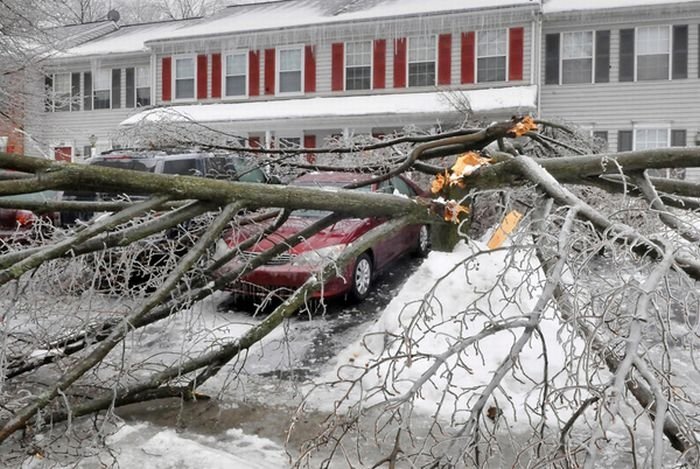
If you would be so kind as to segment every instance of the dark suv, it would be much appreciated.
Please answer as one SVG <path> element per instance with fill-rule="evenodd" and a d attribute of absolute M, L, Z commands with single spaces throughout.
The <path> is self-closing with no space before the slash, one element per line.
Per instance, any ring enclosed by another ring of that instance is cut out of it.
<path fill-rule="evenodd" d="M 233 154 L 217 154 L 209 152 L 189 151 L 147 150 L 113 150 L 89 159 L 86 164 L 91 165 L 148 172 L 159 174 L 198 176 L 220 179 L 236 180 L 244 182 L 271 183 L 279 183 L 278 179 L 267 174 L 252 159 Z M 128 197 L 132 200 L 144 196 L 137 194 L 125 194 L 66 191 L 63 195 L 64 200 L 94 201 L 99 200 L 111 200 Z M 78 220 L 88 221 L 95 214 L 88 212 L 74 213 L 62 213 L 62 224 L 71 224 Z"/>

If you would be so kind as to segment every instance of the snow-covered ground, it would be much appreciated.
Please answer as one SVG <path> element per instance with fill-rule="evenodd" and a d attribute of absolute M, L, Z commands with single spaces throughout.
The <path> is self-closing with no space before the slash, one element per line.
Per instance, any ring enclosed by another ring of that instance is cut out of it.
<path fill-rule="evenodd" d="M 364 407 L 407 393 L 437 361 L 434 357 L 489 325 L 529 315 L 541 294 L 543 278 L 529 249 L 488 251 L 483 242 L 461 243 L 452 254 L 432 252 L 397 291 L 383 292 L 394 298 L 384 309 L 367 313 L 352 308 L 309 319 L 295 317 L 251 349 L 245 361 L 229 365 L 201 389 L 214 400 L 179 405 L 151 403 L 117 411 L 120 416 L 104 441 L 88 438 L 80 444 L 95 447 L 77 467 L 170 468 L 286 468 L 298 454 L 299 443 L 322 429 L 323 420 L 344 396 L 350 383 L 357 378 L 363 392 L 371 391 Z M 239 336 L 259 322 L 261 318 L 225 309 L 226 295 L 220 294 L 178 315 L 130 335 L 123 349 L 115 350 L 110 360 L 121 367 L 123 376 L 133 376 L 182 359 Z M 412 400 L 412 421 L 418 446 L 429 437 L 419 432 L 427 430 L 435 414 L 447 435 L 466 421 L 468 411 L 524 329 L 496 333 L 448 358 Z M 543 346 L 539 337 L 528 340 L 513 371 L 508 373 L 487 404 L 497 409 L 508 423 L 498 431 L 524 444 L 538 421 L 535 411 L 544 385 L 563 388 L 572 383 L 563 371 L 580 352 L 579 345 L 558 321 L 552 309 L 545 309 L 540 327 L 547 350 L 547 377 L 543 365 Z M 24 452 L 23 467 L 76 467 L 55 443 L 52 451 Z M 367 439 L 362 448 L 369 460 L 379 460 L 387 452 Z M 561 414 L 545 416 L 553 428 L 570 414 L 563 405 Z M 110 310 L 109 298 L 94 298 L 93 309 Z M 349 327 L 338 328 L 336 323 L 356 314 L 358 319 Z M 33 443 L 38 448 L 52 437 L 41 433 Z M 649 438 L 649 425 L 640 425 L 639 438 Z M 297 431 L 287 435 L 289 424 L 297 414 Z M 349 408 L 359 395 L 352 392 L 342 408 Z M 91 422 L 79 421 L 72 424 L 89 431 Z M 610 435 L 625 438 L 624 429 L 614 428 Z M 305 396 L 305 413 L 294 414 Z M 301 370 L 295 379 L 289 380 L 288 370 Z M 371 421 L 361 428 L 369 434 L 374 431 Z M 626 447 L 612 445 L 611 459 L 616 457 L 615 452 Z M 688 365 L 688 380 L 698 374 Z M 96 375 L 113 373 L 107 366 Z M 56 321 L 61 321 L 61 310 L 55 310 Z M 610 466 L 620 461 L 602 459 Z M 313 352 L 326 347 L 331 353 Z M 377 391 L 391 388 L 391 395 Z M 505 451 L 501 458 L 513 457 Z M 122 309 L 130 307 L 119 300 Z M 453 367 L 459 356 L 460 367 Z"/>

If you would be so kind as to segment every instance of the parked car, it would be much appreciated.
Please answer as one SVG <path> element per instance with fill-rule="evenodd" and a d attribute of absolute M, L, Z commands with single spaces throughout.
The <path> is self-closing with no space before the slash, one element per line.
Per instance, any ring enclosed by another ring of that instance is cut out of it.
<path fill-rule="evenodd" d="M 192 220 L 179 226 L 123 249 L 116 249 L 86 257 L 86 266 L 94 271 L 94 284 L 98 290 L 122 293 L 124 288 L 137 287 L 153 288 L 158 279 L 163 277 L 173 264 L 191 248 L 203 227 Z M 97 166 L 149 172 L 157 174 L 199 176 L 220 179 L 238 180 L 244 182 L 275 183 L 276 179 L 267 175 L 252 159 L 233 154 L 224 155 L 198 151 L 134 150 L 114 150 L 89 159 L 86 164 Z M 64 193 L 64 200 L 100 201 L 122 199 L 141 200 L 148 194 L 123 194 L 104 192 L 99 193 L 91 192 L 71 191 Z M 92 219 L 96 214 L 89 212 L 62 213 L 63 221 L 68 224 Z"/>
<path fill-rule="evenodd" d="M 210 152 L 161 150 L 113 150 L 89 159 L 86 164 L 96 166 L 149 172 L 159 174 L 199 176 L 220 179 L 238 180 L 243 182 L 274 183 L 279 182 L 277 178 L 269 175 L 256 165 L 254 160 L 233 154 L 215 154 Z M 133 200 L 142 198 L 145 194 L 128 194 L 100 193 L 80 191 L 66 191 L 63 196 L 63 200 L 93 201 L 110 200 L 127 197 Z M 65 225 L 78 220 L 87 221 L 95 214 L 91 212 L 63 213 L 62 218 Z"/>
<path fill-rule="evenodd" d="M 0 239 L 3 245 L 14 243 L 26 243 L 43 234 L 36 230 L 38 224 L 41 228 L 53 226 L 57 226 L 59 222 L 59 215 L 56 211 L 43 214 L 37 214 L 28 210 L 16 208 L 6 208 L 0 207 Z M 58 200 L 60 197 L 60 192 L 52 191 L 42 191 L 41 192 L 13 195 L 0 197 L 3 200 L 9 200 L 15 202 L 42 202 Z"/>
<path fill-rule="evenodd" d="M 238 295 L 260 297 L 270 295 L 284 297 L 299 287 L 325 263 L 334 260 L 350 243 L 387 220 L 373 217 L 361 219 L 356 218 L 342 220 L 318 233 L 228 286 L 229 290 Z M 423 256 L 429 251 L 429 233 L 427 225 L 412 225 L 404 228 L 391 237 L 379 241 L 366 251 L 360 254 L 334 278 L 328 281 L 322 289 L 314 294 L 315 298 L 345 295 L 356 301 L 362 301 L 369 294 L 375 275 L 399 257 L 412 253 Z M 308 226 L 328 213 L 316 210 L 296 210 L 277 232 L 254 245 L 250 250 L 241 253 L 218 272 L 219 277 L 248 261 L 258 254 Z M 309 173 L 290 183 L 297 186 L 341 188 L 349 183 L 370 176 L 347 173 Z M 410 180 L 402 176 L 392 178 L 387 181 L 358 189 L 404 195 L 411 197 L 423 194 L 422 190 Z M 243 230 L 226 232 L 223 239 L 229 250 L 234 248 L 253 234 L 251 230 Z"/>

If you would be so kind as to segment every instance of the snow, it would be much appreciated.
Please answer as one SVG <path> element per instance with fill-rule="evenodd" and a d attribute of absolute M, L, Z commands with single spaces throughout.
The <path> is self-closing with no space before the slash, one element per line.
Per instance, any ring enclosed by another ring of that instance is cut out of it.
<path fill-rule="evenodd" d="M 440 92 L 429 92 L 425 93 L 406 93 L 386 95 L 330 97 L 321 97 L 302 99 L 279 100 L 264 102 L 225 103 L 177 106 L 147 110 L 127 118 L 120 125 L 129 126 L 144 122 L 176 121 L 215 122 L 225 122 L 308 118 L 388 115 L 452 113 L 457 112 L 447 98 Z M 475 113 L 485 113 L 491 111 L 524 112 L 534 110 L 537 90 L 536 86 L 518 86 L 465 91 L 462 93 Z"/>
<path fill-rule="evenodd" d="M 484 243 L 473 241 L 468 245 L 461 242 L 452 253 L 433 252 L 404 285 L 376 322 L 361 334 L 361 338 L 338 354 L 337 365 L 326 377 L 329 382 L 338 376 L 354 380 L 367 367 L 377 367 L 362 379 L 364 391 L 372 396 L 372 390 L 384 386 L 396 395 L 407 392 L 436 361 L 416 359 L 413 363 L 401 362 L 389 365 L 386 359 L 399 351 L 392 337 L 409 337 L 413 341 L 409 351 L 416 357 L 426 354 L 434 357 L 443 353 L 452 345 L 479 332 L 493 321 L 523 317 L 531 312 L 541 292 L 542 277 L 536 259 L 530 253 L 510 257 L 507 250 L 489 251 Z M 511 346 L 524 329 L 515 329 L 514 333 L 502 332 L 480 340 L 478 347 L 470 347 L 460 356 L 464 364 L 450 373 L 441 368 L 421 390 L 414 402 L 415 407 L 428 415 L 438 414 L 447 419 L 457 410 L 456 416 L 467 417 L 466 402 L 473 402 L 492 378 L 495 371 L 507 357 Z M 518 372 L 507 374 L 494 396 L 502 402 L 508 402 L 520 424 L 527 425 L 526 406 L 536 406 L 539 394 L 523 376 L 528 376 L 537 382 L 543 379 L 542 346 L 537 339 L 531 339 L 520 355 Z M 567 364 L 567 356 L 572 356 L 571 346 L 581 348 L 581 344 L 563 344 L 558 336 L 562 326 L 552 310 L 547 309 L 540 326 L 547 345 L 549 362 L 549 377 L 556 376 Z M 433 309 L 418 316 L 421 300 L 430 288 L 439 282 L 430 303 Z M 486 313 L 468 317 L 464 310 L 471 305 Z M 481 252 L 479 258 L 452 270 L 455 265 L 472 255 Z M 380 393 L 367 403 L 384 402 L 385 396 Z M 453 366 L 456 357 L 452 356 L 446 362 Z M 466 394 L 458 390 L 473 389 Z M 341 387 L 338 397 L 345 391 Z"/>
<path fill-rule="evenodd" d="M 298 26 L 320 25 L 352 21 L 426 14 L 460 10 L 485 9 L 524 5 L 537 5 L 531 0 L 472 0 L 468 1 L 448 0 L 393 0 L 349 2 L 330 2 L 326 0 L 291 0 L 293 1 L 272 2 L 254 5 L 247 5 L 229 8 L 223 12 L 224 16 L 174 32 L 168 38 L 179 38 L 293 27 Z"/>
<path fill-rule="evenodd" d="M 661 5 L 666 4 L 685 3 L 697 1 L 698 0 L 675 0 L 671 1 L 667 0 L 589 0 L 585 1 L 563 0 L 544 0 L 543 8 L 544 14 L 568 11 L 585 10 L 618 8 Z"/>
<path fill-rule="evenodd" d="M 140 52 L 148 52 L 145 42 L 152 40 L 166 37 L 178 30 L 196 23 L 202 20 L 182 20 L 121 26 L 119 30 L 59 53 L 54 56 L 61 58 L 83 56 L 118 54 Z"/>

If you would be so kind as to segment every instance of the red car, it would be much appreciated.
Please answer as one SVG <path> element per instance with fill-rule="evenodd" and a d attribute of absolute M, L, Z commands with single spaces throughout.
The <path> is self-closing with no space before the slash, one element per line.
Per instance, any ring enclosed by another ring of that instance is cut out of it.
<path fill-rule="evenodd" d="M 229 285 L 229 290 L 243 296 L 265 296 L 270 295 L 284 298 L 299 287 L 328 261 L 334 259 L 351 243 L 370 230 L 386 221 L 378 218 L 355 219 L 342 220 L 320 232 L 245 276 L 241 280 Z M 331 297 L 346 294 L 356 301 L 364 299 L 368 294 L 375 275 L 395 259 L 410 253 L 423 256 L 429 251 L 429 232 L 427 225 L 409 225 L 394 235 L 377 243 L 349 264 L 340 275 L 328 281 L 322 289 L 314 294 L 315 297 Z M 296 210 L 277 232 L 258 243 L 222 268 L 220 275 L 237 267 L 256 255 L 313 223 L 329 213 L 315 210 Z M 341 188 L 351 182 L 371 178 L 367 175 L 328 172 L 307 174 L 290 183 L 297 186 Z M 387 181 L 358 189 L 404 195 L 410 197 L 423 194 L 422 190 L 411 181 L 403 177 L 394 177 Z M 223 237 L 228 248 L 235 248 L 240 242 L 253 235 L 252 231 L 230 231 Z"/>

